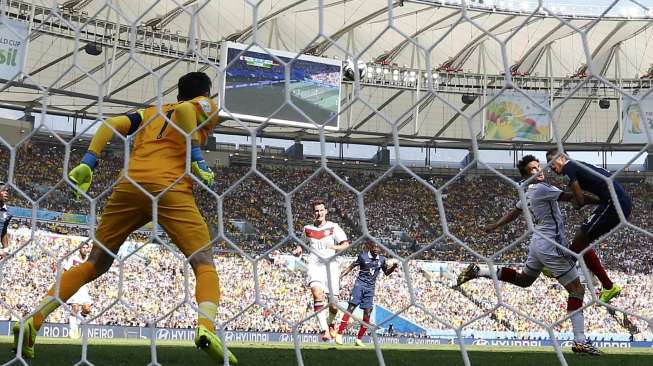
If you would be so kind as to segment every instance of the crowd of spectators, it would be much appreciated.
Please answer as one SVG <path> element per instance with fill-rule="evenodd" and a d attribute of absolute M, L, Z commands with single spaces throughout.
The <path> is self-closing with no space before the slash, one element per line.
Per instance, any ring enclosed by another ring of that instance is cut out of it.
<path fill-rule="evenodd" d="M 312 218 L 310 203 L 315 197 L 328 201 L 331 220 L 340 223 L 354 243 L 363 244 L 372 237 L 403 257 L 411 256 L 409 272 L 417 301 L 422 307 L 412 305 L 403 272 L 382 280 L 376 298 L 378 303 L 428 328 L 445 329 L 448 324 L 459 325 L 477 318 L 469 327 L 485 330 L 535 331 L 543 329 L 506 307 L 493 308 L 497 301 L 491 282 L 479 281 L 460 290 L 453 290 L 447 281 L 435 279 L 418 268 L 419 260 L 450 262 L 453 274 L 463 262 L 481 261 L 476 255 L 493 256 L 498 263 L 521 263 L 525 259 L 527 240 L 510 245 L 528 231 L 522 218 L 499 232 L 487 234 L 482 231 L 483 226 L 497 219 L 514 205 L 518 198 L 517 189 L 499 177 L 463 177 L 423 176 L 421 182 L 404 172 L 383 175 L 381 171 L 347 168 L 321 170 L 285 165 L 260 165 L 255 172 L 248 165 L 216 169 L 216 184 L 211 192 L 195 187 L 198 205 L 214 234 L 221 222 L 227 237 L 216 241 L 216 252 L 223 290 L 220 321 L 229 321 L 227 329 L 290 331 L 291 324 L 311 315 L 303 272 L 289 270 L 280 259 L 296 245 L 290 233 L 297 234 Z M 116 266 L 92 287 L 92 294 L 97 301 L 95 322 L 106 324 L 144 324 L 166 315 L 159 325 L 182 327 L 192 326 L 195 312 L 192 306 L 192 277 L 184 288 L 184 267 L 166 248 L 149 244 L 127 260 L 124 269 L 122 300 L 100 315 L 101 304 L 108 305 L 118 297 L 119 274 Z M 61 257 L 89 234 L 87 228 L 59 223 L 36 222 L 34 239 L 29 242 L 31 221 L 14 221 L 12 248 L 25 247 L 2 267 L 2 301 L 12 310 L 0 309 L 3 318 L 27 313 L 54 278 L 52 255 Z M 642 181 L 623 182 L 635 202 L 630 224 L 650 234 L 626 226 L 596 245 L 602 260 L 616 281 L 626 285 L 626 291 L 614 301 L 617 307 L 651 318 L 653 256 L 650 249 L 653 243 L 653 186 Z M 88 214 L 91 206 L 85 199 L 72 199 L 72 190 L 63 179 L 64 149 L 56 144 L 27 143 L 17 149 L 14 179 L 16 186 L 7 205 L 30 208 L 38 198 L 38 208 L 67 213 Z M 503 286 L 503 301 L 511 307 L 548 323 L 560 319 L 564 311 L 564 290 L 547 278 L 527 290 Z M 117 180 L 124 161 L 119 153 L 106 151 L 95 174 L 89 195 L 100 198 L 95 209 L 100 213 L 111 187 Z M 585 312 L 589 330 L 599 332 L 624 332 L 624 327 L 602 307 L 592 306 Z M 235 254 L 234 246 L 254 258 L 265 253 L 267 259 L 258 261 L 260 304 L 254 304 L 255 287 L 250 262 Z M 569 238 L 584 218 L 590 215 L 590 207 L 580 212 L 562 204 Z M 129 239 L 138 247 L 149 242 L 148 233 L 136 233 Z M 0 169 L 9 170 L 8 154 L 0 154 Z M 346 298 L 352 276 L 343 282 L 341 298 Z M 81 152 L 72 150 L 68 161 L 75 162 L 81 158 Z M 307 320 L 301 329 L 314 332 L 314 320 Z M 631 319 L 642 332 L 647 329 L 646 323 Z M 63 310 L 53 316 L 54 321 L 65 319 Z M 361 248 L 355 246 L 345 254 L 352 257 Z M 440 197 L 445 218 L 441 216 L 437 201 Z M 285 201 L 290 201 L 290 223 Z M 558 329 L 569 330 L 569 324 L 563 323 Z M 223 220 L 216 213 L 222 204 Z M 448 236 L 442 228 L 446 221 Z"/>
<path fill-rule="evenodd" d="M 465 329 L 472 331 L 511 331 L 517 334 L 546 330 L 525 316 L 550 324 L 560 321 L 565 316 L 566 293 L 553 279 L 543 277 L 528 289 L 503 284 L 500 289 L 504 306 L 496 307 L 499 302 L 492 280 L 473 281 L 460 288 L 451 287 L 455 276 L 465 264 L 457 262 L 444 263 L 444 271 L 430 272 L 421 260 L 408 261 L 407 272 L 401 270 L 379 279 L 375 299 L 376 303 L 426 329 L 441 330 L 466 324 Z M 149 243 L 146 237 L 138 233 L 132 236 L 119 254 L 123 267 L 116 261 L 108 273 L 89 285 L 94 303 L 90 323 L 142 326 L 154 322 L 159 326 L 186 328 L 195 326 L 194 279 L 190 268 L 177 251 L 172 252 L 164 246 Z M 301 322 L 300 331 L 316 333 L 316 322 L 312 315 L 311 297 L 306 285 L 305 273 L 300 267 L 289 265 L 294 258 L 276 252 L 266 259 L 253 262 L 233 254 L 215 255 L 221 286 L 221 300 L 218 320 L 225 323 L 228 330 L 291 332 L 293 324 Z M 22 248 L 16 255 L 5 260 L 2 269 L 0 319 L 18 318 L 30 312 L 56 278 L 57 266 L 88 238 L 82 236 L 57 234 L 41 229 L 34 231 L 34 238 L 30 241 L 32 231 L 23 225 L 10 230 L 12 242 L 21 243 Z M 613 305 L 630 313 L 649 318 L 653 316 L 653 281 L 650 275 L 610 271 L 611 278 L 624 285 L 624 292 L 614 300 Z M 633 333 L 637 340 L 651 338 L 651 331 L 644 321 L 630 315 L 626 325 L 620 312 L 614 317 L 603 307 L 594 305 L 585 309 L 586 329 L 591 333 Z M 347 300 L 355 278 L 354 273 L 342 279 L 339 300 Z M 67 322 L 68 310 L 62 307 L 55 312 L 49 320 L 53 322 Z M 560 332 L 570 332 L 570 323 L 566 320 L 553 328 Z M 353 257 L 343 257 L 338 260 L 342 270 L 352 261 Z M 407 275 L 414 291 L 415 303 L 411 301 Z M 254 281 L 255 265 L 258 281 Z M 255 301 L 258 289 L 259 302 Z"/>

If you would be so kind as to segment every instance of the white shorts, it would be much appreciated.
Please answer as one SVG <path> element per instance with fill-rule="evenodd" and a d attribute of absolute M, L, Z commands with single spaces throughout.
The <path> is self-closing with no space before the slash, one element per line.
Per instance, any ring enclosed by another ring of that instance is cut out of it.
<path fill-rule="evenodd" d="M 561 249 L 541 238 L 534 237 L 530 242 L 528 255 L 523 272 L 528 275 L 534 277 L 538 277 L 544 267 L 550 270 L 561 285 L 565 286 L 572 281 L 579 277 L 576 268 L 576 263 L 574 259 L 571 255 L 567 254 Z"/>
<path fill-rule="evenodd" d="M 326 293 L 330 293 L 329 285 L 330 285 L 334 295 L 338 295 L 340 291 L 339 284 L 340 271 L 339 266 L 334 260 L 330 265 L 330 274 L 331 282 L 328 282 L 327 265 L 323 263 L 310 263 L 308 266 L 308 283 L 309 287 L 320 287 Z"/>
<path fill-rule="evenodd" d="M 92 302 L 89 291 L 88 286 L 89 285 L 84 285 L 70 298 L 68 299 L 67 304 L 85 305 L 89 305 L 93 303 Z"/>

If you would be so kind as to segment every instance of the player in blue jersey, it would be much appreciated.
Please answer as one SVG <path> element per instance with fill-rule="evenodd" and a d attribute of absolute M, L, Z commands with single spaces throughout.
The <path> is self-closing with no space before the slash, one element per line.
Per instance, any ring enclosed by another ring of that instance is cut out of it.
<path fill-rule="evenodd" d="M 546 267 L 568 292 L 567 310 L 572 326 L 574 338 L 572 345 L 573 352 L 600 356 L 601 352 L 588 341 L 585 335 L 584 317 L 582 309 L 584 290 L 573 257 L 564 252 L 560 246 L 565 247 L 569 245 L 565 235 L 564 220 L 559 207 L 559 201 L 571 201 L 574 197 L 570 192 L 563 192 L 559 189 L 546 183 L 545 178 L 541 170 L 539 161 L 533 155 L 526 155 L 520 160 L 518 167 L 521 175 L 525 179 L 535 176 L 525 192 L 526 204 L 520 201 L 514 208 L 495 223 L 486 226 L 485 231 L 489 233 L 521 216 L 523 209 L 528 209 L 531 214 L 536 232 L 532 235 L 529 245 L 529 252 L 523 270 L 519 272 L 509 267 L 499 267 L 496 272 L 497 279 L 524 288 L 531 286 Z M 477 264 L 471 264 L 458 275 L 457 287 L 478 277 L 493 278 L 489 267 L 480 268 Z M 587 201 L 592 201 L 592 197 L 587 197 Z"/>
<path fill-rule="evenodd" d="M 373 305 L 376 281 L 381 271 L 387 276 L 391 274 L 398 266 L 398 262 L 389 264 L 385 257 L 381 253 L 381 248 L 375 244 L 371 244 L 368 251 L 360 253 L 355 261 L 341 274 L 341 278 L 350 273 L 354 268 L 359 267 L 359 272 L 352 291 L 347 311 L 343 316 L 338 332 L 335 338 L 336 344 L 343 344 L 343 339 L 342 335 L 346 328 L 351 315 L 358 305 L 363 311 L 363 322 L 369 323 Z M 356 346 L 364 346 L 362 339 L 366 332 L 366 328 L 365 324 L 361 324 L 355 343 Z"/>
<path fill-rule="evenodd" d="M 593 212 L 578 229 L 570 247 L 575 253 L 579 253 L 600 237 L 619 225 L 621 221 L 607 183 L 604 178 L 611 177 L 610 172 L 600 167 L 580 161 L 572 161 L 563 155 L 558 156 L 558 150 L 554 148 L 548 151 L 546 157 L 553 171 L 559 175 L 563 175 L 569 179 L 568 185 L 574 196 L 575 206 L 579 209 L 587 203 L 585 198 L 584 191 L 592 193 L 599 198 L 599 204 Z M 584 255 L 585 262 L 590 271 L 600 280 L 602 287 L 599 296 L 600 300 L 607 303 L 621 292 L 621 287 L 611 281 L 600 261 L 594 249 L 590 249 Z M 616 197 L 626 219 L 630 217 L 632 206 L 631 199 L 619 182 L 613 180 L 613 185 Z"/>

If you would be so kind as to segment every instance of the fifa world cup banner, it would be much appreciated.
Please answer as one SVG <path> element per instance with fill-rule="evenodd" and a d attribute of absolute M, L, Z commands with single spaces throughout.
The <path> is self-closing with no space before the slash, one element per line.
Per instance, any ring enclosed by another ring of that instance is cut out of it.
<path fill-rule="evenodd" d="M 653 96 L 649 95 L 648 97 L 640 101 L 640 103 L 634 103 L 630 100 L 624 98 L 622 112 L 623 143 L 647 143 L 646 126 L 653 135 Z"/>
<path fill-rule="evenodd" d="M 3 18 L 0 22 L 0 79 L 12 80 L 18 73 L 22 71 L 26 57 L 27 48 L 26 45 L 28 33 L 28 27 L 27 23 L 23 22 L 14 21 Z"/>
<path fill-rule="evenodd" d="M 550 116 L 540 105 L 547 108 L 550 106 L 549 96 L 541 94 L 531 95 L 532 99 L 538 103 L 535 103 L 523 95 L 515 93 L 503 93 L 495 98 L 486 107 L 484 117 L 484 138 L 488 140 L 519 141 L 530 141 L 545 142 L 550 140 L 551 123 Z"/>

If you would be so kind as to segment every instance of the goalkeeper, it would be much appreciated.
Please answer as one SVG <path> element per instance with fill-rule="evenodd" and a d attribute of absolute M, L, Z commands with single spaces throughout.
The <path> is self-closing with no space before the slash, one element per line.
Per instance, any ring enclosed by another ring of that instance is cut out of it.
<path fill-rule="evenodd" d="M 195 340 L 197 347 L 204 350 L 217 362 L 224 358 L 221 342 L 214 332 L 214 321 L 220 296 L 218 275 L 213 261 L 208 228 L 196 205 L 192 190 L 192 179 L 186 172 L 186 149 L 190 148 L 191 171 L 206 185 L 213 185 L 214 175 L 203 159 L 200 148 L 217 124 L 217 107 L 210 97 L 211 79 L 203 72 L 190 72 L 178 80 L 178 103 L 146 108 L 131 114 L 110 118 L 98 130 L 80 164 L 69 172 L 69 178 L 79 191 L 86 192 L 91 186 L 93 171 L 98 164 L 97 160 L 115 130 L 124 136 L 133 135 L 133 144 L 127 171 L 122 172 L 124 176 L 115 187 L 102 213 L 95 235 L 96 241 L 87 261 L 63 273 L 59 283 L 52 286 L 31 317 L 22 323 L 22 344 L 18 344 L 21 328 L 18 323 L 13 329 L 15 346 L 27 358 L 33 358 L 36 334 L 49 314 L 70 298 L 80 287 L 104 274 L 112 265 L 114 257 L 127 236 L 152 220 L 152 200 L 143 190 L 157 198 L 157 221 L 189 261 L 196 278 L 195 293 L 199 311 Z M 234 356 L 229 352 L 230 363 L 236 363 Z M 186 135 L 190 135 L 191 146 L 187 146 Z"/>

